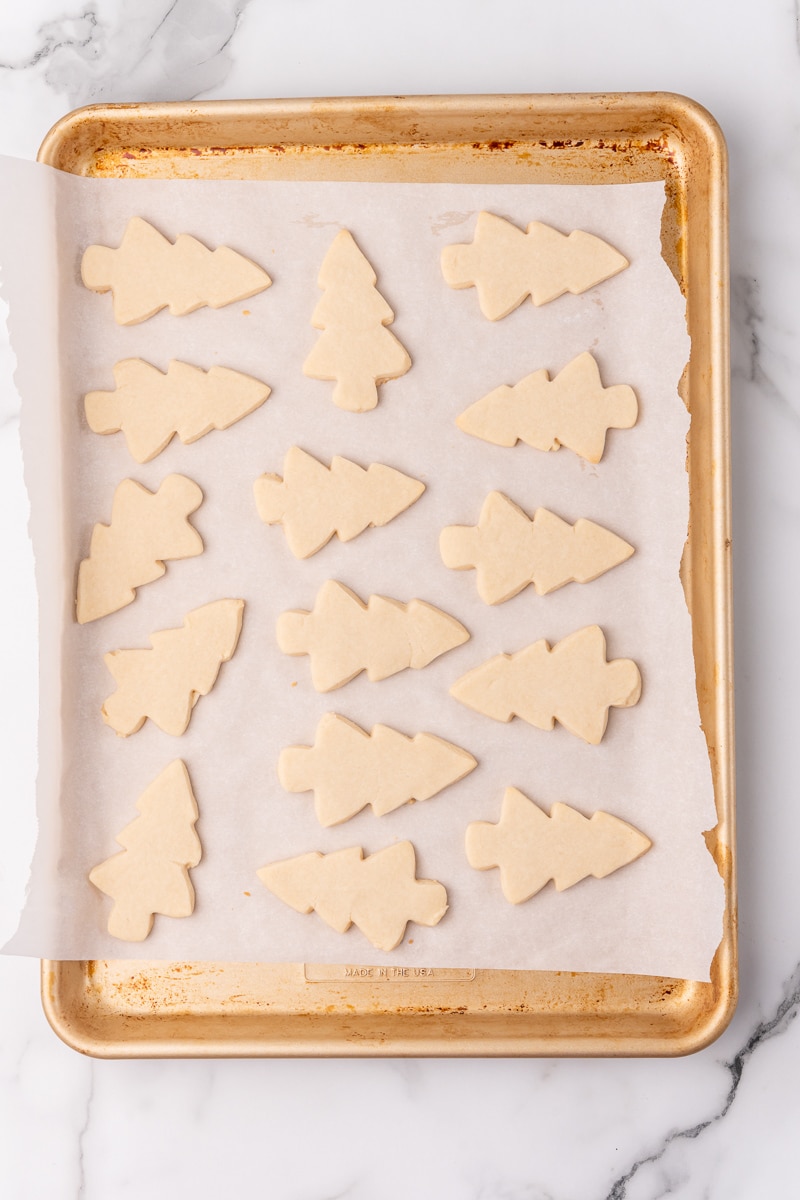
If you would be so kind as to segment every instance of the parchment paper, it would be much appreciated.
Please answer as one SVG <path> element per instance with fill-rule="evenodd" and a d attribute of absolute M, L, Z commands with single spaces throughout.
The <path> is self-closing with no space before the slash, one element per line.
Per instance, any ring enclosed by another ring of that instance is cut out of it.
<path fill-rule="evenodd" d="M 2 173 L 4 230 L 0 255 L 24 409 L 23 438 L 40 593 L 42 706 L 38 798 L 40 832 L 27 906 L 7 951 L 64 959 L 128 957 L 615 971 L 705 979 L 721 933 L 724 888 L 701 835 L 716 823 L 707 748 L 699 724 L 689 619 L 678 573 L 689 518 L 685 447 L 689 419 L 676 388 L 689 353 L 684 301 L 660 253 L 662 184 L 586 187 L 544 186 L 83 180 L 28 164 L 4 163 Z M 333 710 L 368 728 L 381 721 L 411 734 L 425 729 L 467 748 L 480 764 L 465 780 L 430 799 L 377 819 L 370 810 L 327 831 L 315 821 L 312 796 L 285 794 L 275 772 L 282 746 L 312 743 L 318 719 Z M 550 734 L 516 720 L 505 726 L 466 709 L 447 695 L 450 684 L 473 665 L 545 637 L 552 642 L 591 622 L 605 629 L 609 656 L 635 658 L 644 679 L 641 703 L 631 710 L 613 710 L 602 745 L 588 746 L 559 726 Z M 472 640 L 427 667 L 374 684 L 363 675 L 336 692 L 319 696 L 310 684 L 308 659 L 284 657 L 275 645 L 275 620 L 285 608 L 310 608 L 322 582 L 338 578 L 362 596 L 421 597 L 459 618 Z M 529 513 L 543 505 L 570 521 L 589 516 L 634 544 L 634 557 L 593 583 L 537 597 L 531 587 L 502 606 L 488 608 L 477 597 L 474 572 L 449 572 L 438 557 L 438 533 L 446 523 L 474 524 L 489 490 L 500 489 Z M 445 882 L 451 909 L 434 929 L 409 925 L 404 943 L 388 956 L 375 950 L 355 928 L 339 936 L 315 916 L 300 916 L 265 890 L 254 872 L 268 861 L 359 844 L 368 853 L 406 837 L 417 847 L 418 875 Z M 522 906 L 504 901 L 497 871 L 475 872 L 464 858 L 464 830 L 472 819 L 498 820 L 503 790 L 513 784 L 545 808 L 564 800 L 586 814 L 603 808 L 638 826 L 654 843 L 643 859 L 609 877 L 557 893 L 551 885 Z M 274 286 L 248 301 L 175 319 L 167 311 L 136 327 L 120 328 L 113 321 L 110 296 L 92 295 L 79 282 L 80 253 L 92 241 L 116 246 L 133 215 L 144 216 L 171 238 L 186 230 L 210 245 L 229 244 L 268 269 Z M 158 919 L 146 944 L 119 943 L 105 932 L 110 901 L 87 882 L 89 868 L 119 849 L 114 836 L 133 819 L 139 793 L 176 756 L 187 761 L 199 807 L 203 860 L 192 874 L 198 902 L 190 920 Z M 452 291 L 443 282 L 439 262 L 444 244 L 470 240 L 481 208 L 524 224 L 533 219 L 602 235 L 630 259 L 627 271 L 580 297 L 566 296 L 537 310 L 528 302 L 497 324 L 480 316 L 475 290 Z M 272 386 L 268 403 L 237 425 L 186 447 L 177 442 L 143 467 L 131 460 L 122 435 L 99 437 L 86 426 L 81 399 L 87 390 L 113 388 L 113 363 L 137 355 L 165 370 L 170 359 L 241 369 Z M 599 361 L 604 384 L 627 382 L 637 391 L 641 416 L 632 431 L 611 431 L 602 463 L 592 467 L 572 453 L 496 448 L 458 431 L 455 416 L 487 391 L 544 366 L 553 374 L 587 348 Z M 151 631 L 178 626 L 189 609 L 228 595 L 246 599 L 240 646 L 180 739 L 150 724 L 125 741 L 103 723 L 99 708 L 114 686 L 101 657 L 114 648 L 144 646 Z M 339 227 L 348 227 L 378 273 L 378 287 L 397 313 L 393 328 L 414 361 L 409 374 L 382 386 L 379 408 L 368 414 L 343 413 L 331 403 L 332 384 L 304 378 L 301 365 L 318 335 L 310 325 L 320 261 Z M 74 579 L 96 521 L 108 521 L 115 486 L 128 475 L 153 490 L 172 471 L 187 474 L 202 487 L 206 500 L 192 519 L 206 542 L 203 556 L 174 563 L 126 609 L 81 628 L 73 620 Z M 282 473 L 283 454 L 294 443 L 327 462 L 334 455 L 388 463 L 427 483 L 423 499 L 389 525 L 300 562 L 289 553 L 281 528 L 264 526 L 256 514 L 251 484 L 263 471 Z"/>

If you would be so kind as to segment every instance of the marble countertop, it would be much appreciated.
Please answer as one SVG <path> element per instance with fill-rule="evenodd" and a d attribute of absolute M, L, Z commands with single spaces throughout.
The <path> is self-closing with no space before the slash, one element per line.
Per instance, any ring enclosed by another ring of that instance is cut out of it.
<path fill-rule="evenodd" d="M 410 0 L 393 7 L 363 0 L 91 0 L 69 7 L 61 0 L 30 0 L 0 13 L 0 152 L 32 159 L 47 128 L 69 109 L 91 102 L 231 97 L 456 92 L 669 90 L 690 95 L 711 109 L 726 133 L 731 154 L 731 246 L 733 289 L 733 428 L 741 997 L 733 1023 L 715 1044 L 692 1058 L 673 1060 L 230 1061 L 92 1062 L 69 1050 L 51 1033 L 40 1010 L 37 962 L 0 958 L 0 1193 L 12 1200 L 118 1200 L 145 1194 L 149 1200 L 253 1193 L 280 1200 L 582 1200 L 752 1200 L 791 1193 L 800 1105 L 793 1068 L 800 1065 L 800 940 L 798 933 L 800 815 L 794 689 L 800 670 L 798 625 L 800 401 L 791 379 L 800 366 L 800 307 L 791 288 L 800 271 L 800 8 L 788 0 L 646 0 L 565 0 L 547 7 L 524 0 Z M 29 821 L 35 768 L 34 607 L 10 352 L 4 337 L 0 344 L 0 528 L 3 552 L 3 677 L 1 739 L 5 803 Z M 0 912 L 24 884 L 25 864 L 0 871 Z"/>

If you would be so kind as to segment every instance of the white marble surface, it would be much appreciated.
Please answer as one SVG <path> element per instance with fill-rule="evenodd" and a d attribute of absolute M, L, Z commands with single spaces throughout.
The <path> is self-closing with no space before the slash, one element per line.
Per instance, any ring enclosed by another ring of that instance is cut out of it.
<path fill-rule="evenodd" d="M 800 367 L 800 309 L 793 286 L 800 270 L 800 11 L 790 0 L 564 0 L 552 5 L 519 0 L 407 0 L 395 6 L 360 0 L 86 0 L 30 0 L 0 9 L 0 152 L 32 158 L 48 125 L 75 105 L 96 101 L 361 93 L 663 89 L 689 94 L 710 107 L 726 131 L 732 156 L 733 394 L 742 999 L 732 1025 L 718 1042 L 693 1058 L 670 1061 L 91 1062 L 66 1049 L 47 1028 L 39 1006 L 37 963 L 0 959 L 0 1194 L 12 1200 L 115 1200 L 255 1194 L 277 1200 L 657 1200 L 750 1200 L 794 1194 L 799 1105 L 794 1069 L 800 1066 L 800 940 L 796 917 L 800 892 L 795 686 L 799 674 L 800 401 L 792 382 Z M 32 587 L 8 350 L 0 343 L 0 497 L 4 627 L 2 713 L 3 801 L 24 823 L 33 799 L 34 728 Z M 24 868 L 9 863 L 0 876 L 0 912 L 24 885 Z"/>

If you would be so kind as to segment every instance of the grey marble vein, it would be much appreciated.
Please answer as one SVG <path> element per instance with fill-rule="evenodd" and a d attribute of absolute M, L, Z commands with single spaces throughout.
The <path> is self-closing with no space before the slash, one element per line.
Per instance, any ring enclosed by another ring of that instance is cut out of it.
<path fill-rule="evenodd" d="M 66 95 L 72 107 L 92 103 L 192 99 L 224 83 L 232 64 L 229 49 L 249 0 L 168 0 L 138 0 L 138 4 L 122 10 L 118 20 L 105 20 L 91 6 L 76 16 L 50 21 L 38 30 L 40 44 L 30 57 L 18 62 L 0 62 L 0 70 L 24 71 L 46 62 L 44 80 L 54 91 Z"/>
<path fill-rule="evenodd" d="M 749 275 L 737 274 L 731 278 L 731 319 L 733 332 L 732 357 L 732 376 L 734 380 L 741 379 L 756 386 L 766 399 L 779 405 L 790 414 L 795 421 L 800 421 L 800 412 L 777 383 L 768 363 L 769 353 L 765 345 L 764 335 L 766 320 L 761 300 L 758 280 Z"/>
<path fill-rule="evenodd" d="M 470 1200 L 557 1200 L 552 1192 L 534 1184 L 505 1185 L 494 1178 L 491 1182 L 481 1185 L 478 1191 L 474 1193 Z"/>
<path fill-rule="evenodd" d="M 615 1180 L 602 1200 L 625 1200 L 628 1195 L 628 1186 L 639 1172 L 645 1168 L 661 1162 L 672 1146 L 677 1143 L 697 1140 L 707 1130 L 725 1117 L 734 1103 L 748 1062 L 758 1048 L 773 1037 L 784 1033 L 796 1016 L 800 1005 L 800 961 L 784 986 L 783 994 L 772 1016 L 759 1022 L 740 1050 L 724 1065 L 730 1076 L 729 1088 L 720 1108 L 705 1119 L 693 1125 L 671 1131 L 656 1150 L 633 1163 L 626 1172 Z M 672 1189 L 668 1183 L 663 1191 L 653 1196 L 652 1200 L 670 1193 Z"/>
<path fill-rule="evenodd" d="M 10 71 L 15 72 L 29 70 L 60 51 L 68 48 L 85 49 L 91 45 L 97 25 L 97 16 L 93 10 L 87 10 L 76 17 L 72 17 L 46 23 L 38 31 L 41 41 L 35 52 L 26 59 L 8 62 L 0 61 L 0 71 Z"/>
<path fill-rule="evenodd" d="M 78 1188 L 76 1194 L 76 1200 L 83 1200 L 86 1194 L 87 1172 L 86 1165 L 86 1140 L 90 1125 L 92 1114 L 92 1108 L 95 1090 L 95 1064 L 89 1061 L 89 1084 L 85 1102 L 85 1110 L 83 1123 L 77 1133 L 78 1177 Z"/>
<path fill-rule="evenodd" d="M 355 1180 L 332 1192 L 325 1191 L 319 1195 L 319 1200 L 346 1200 L 353 1195 L 355 1190 L 359 1185 L 359 1181 Z"/>

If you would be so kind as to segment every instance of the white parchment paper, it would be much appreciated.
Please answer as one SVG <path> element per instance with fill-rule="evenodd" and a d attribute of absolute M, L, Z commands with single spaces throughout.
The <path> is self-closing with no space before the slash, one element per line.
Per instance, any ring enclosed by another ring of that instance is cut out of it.
<path fill-rule="evenodd" d="M 42 703 L 38 805 L 40 832 L 26 908 L 8 951 L 49 957 L 288 961 L 632 972 L 705 980 L 722 931 L 723 887 L 701 834 L 716 823 L 708 755 L 697 708 L 690 623 L 678 573 L 689 518 L 685 446 L 689 420 L 676 388 L 689 353 L 684 301 L 660 253 L 662 184 L 587 187 L 494 185 L 83 180 L 30 164 L 3 162 L 1 260 L 24 408 L 23 439 L 40 594 Z M 282 746 L 312 742 L 319 717 L 333 710 L 368 728 L 381 721 L 411 734 L 425 729 L 465 747 L 480 764 L 465 780 L 430 799 L 377 819 L 369 810 L 333 830 L 317 825 L 311 794 L 285 794 L 275 772 Z M 474 665 L 544 637 L 552 642 L 591 622 L 605 629 L 609 656 L 635 658 L 644 679 L 641 703 L 631 710 L 612 710 L 605 741 L 590 747 L 563 730 L 541 732 L 518 720 L 504 726 L 465 709 L 447 695 L 452 682 Z M 310 608 L 323 581 L 337 578 L 363 596 L 421 597 L 459 618 L 472 640 L 425 668 L 373 684 L 363 674 L 339 691 L 319 696 L 311 686 L 307 659 L 282 656 L 275 641 L 275 620 L 285 608 Z M 450 572 L 440 562 L 437 537 L 444 524 L 476 524 L 485 495 L 499 489 L 530 513 L 544 505 L 570 521 L 589 516 L 634 544 L 634 558 L 592 583 L 537 597 L 531 588 L 496 609 L 478 600 L 474 572 Z M 354 927 L 344 936 L 286 907 L 258 883 L 257 867 L 302 852 L 361 845 L 367 853 L 407 837 L 417 849 L 418 875 L 445 882 L 451 909 L 434 929 L 409 924 L 405 942 L 388 956 L 376 951 Z M 642 859 L 602 881 L 590 879 L 561 894 L 550 885 L 525 905 L 510 906 L 501 895 L 498 871 L 475 872 L 464 858 L 464 830 L 472 819 L 498 820 L 503 790 L 513 784 L 545 808 L 564 800 L 586 814 L 602 808 L 640 827 L 654 844 Z M 92 294 L 80 285 L 79 257 L 92 241 L 116 246 L 133 215 L 144 216 L 171 238 L 188 231 L 209 245 L 228 244 L 267 268 L 274 286 L 248 301 L 175 319 L 165 311 L 141 325 L 121 329 L 113 320 L 110 297 Z M 114 836 L 133 819 L 139 793 L 176 756 L 187 762 L 199 807 L 203 860 L 192 874 L 198 902 L 190 920 L 158 919 L 146 944 L 119 943 L 104 929 L 110 903 L 86 879 L 91 867 L 119 849 Z M 480 316 L 475 290 L 451 291 L 438 266 L 443 245 L 470 240 L 481 208 L 524 225 L 532 219 L 600 234 L 630 258 L 627 271 L 580 297 L 566 296 L 538 310 L 528 302 L 497 324 Z M 130 458 L 122 436 L 93 435 L 82 416 L 85 391 L 113 388 L 112 365 L 136 355 L 165 370 L 170 359 L 235 368 L 265 380 L 273 390 L 267 404 L 239 424 L 186 447 L 177 442 L 142 467 Z M 119 647 L 147 646 L 150 632 L 180 625 L 188 610 L 226 595 L 246 599 L 240 647 L 180 739 L 151 725 L 124 741 L 102 722 L 100 706 L 113 687 L 102 654 Z M 627 382 L 637 391 L 641 416 L 632 431 L 611 431 L 602 463 L 592 467 L 572 453 L 496 448 L 459 432 L 455 416 L 485 392 L 544 366 L 553 374 L 587 348 L 597 357 L 605 384 Z M 320 261 L 339 227 L 349 228 L 377 271 L 379 288 L 396 312 L 393 330 L 411 353 L 413 369 L 382 387 L 380 405 L 370 414 L 343 413 L 331 403 L 332 385 L 304 378 L 301 366 L 318 333 L 310 325 Z M 153 489 L 173 471 L 197 480 L 206 498 L 192 520 L 206 542 L 203 556 L 173 564 L 126 609 L 81 628 L 73 620 L 74 580 L 95 522 L 109 520 L 114 489 L 126 475 Z M 280 527 L 264 527 L 255 513 L 252 483 L 264 471 L 281 473 L 285 451 L 295 443 L 324 461 L 339 453 L 360 463 L 385 462 L 427 483 L 423 499 L 389 525 L 300 562 L 291 557 Z"/>

